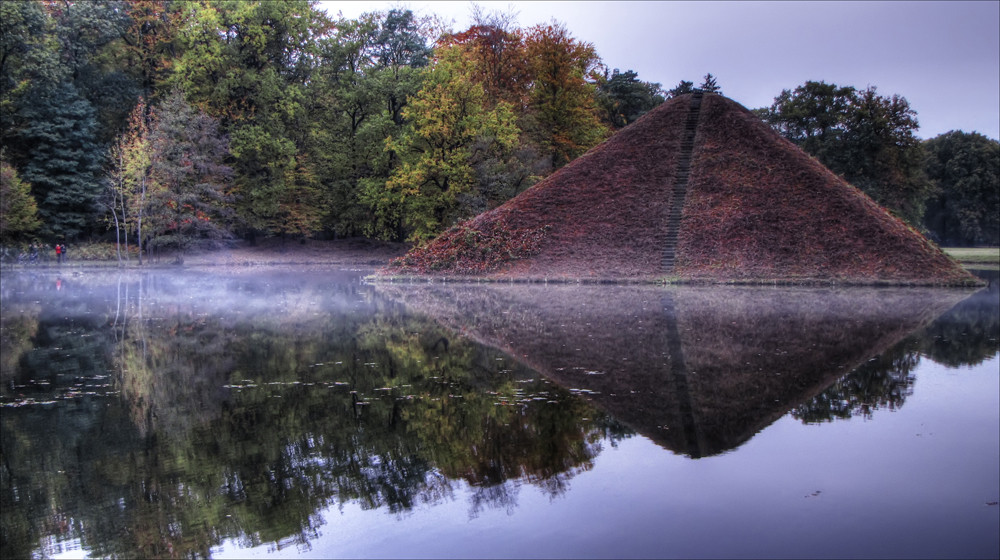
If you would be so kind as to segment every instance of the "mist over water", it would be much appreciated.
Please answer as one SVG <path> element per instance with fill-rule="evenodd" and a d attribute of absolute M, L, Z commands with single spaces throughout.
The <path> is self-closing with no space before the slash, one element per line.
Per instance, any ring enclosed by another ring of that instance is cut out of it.
<path fill-rule="evenodd" d="M 0 279 L 0 420 L 3 556 L 424 556 L 691 557 L 994 556 L 1000 553 L 1000 427 L 1000 306 L 996 284 L 986 291 L 938 290 L 529 285 L 368 284 L 363 272 L 301 268 L 280 270 L 77 273 L 5 271 Z"/>

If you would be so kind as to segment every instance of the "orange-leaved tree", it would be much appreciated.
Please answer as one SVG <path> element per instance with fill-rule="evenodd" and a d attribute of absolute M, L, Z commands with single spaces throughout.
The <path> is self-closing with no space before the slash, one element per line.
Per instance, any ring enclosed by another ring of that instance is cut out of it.
<path fill-rule="evenodd" d="M 554 23 L 532 26 L 526 35 L 526 51 L 532 82 L 529 105 L 529 131 L 534 139 L 551 157 L 553 168 L 559 168 L 603 140 L 609 132 L 599 119 L 595 96 L 596 72 L 600 66 L 600 60 L 592 44 L 578 41 L 571 36 L 563 24 Z"/>
<path fill-rule="evenodd" d="M 526 109 L 531 79 L 523 35 L 520 29 L 512 28 L 509 20 L 494 18 L 472 26 L 466 31 L 449 36 L 445 40 L 448 45 L 460 45 L 465 51 L 472 64 L 473 79 L 483 87 L 488 101 L 492 106 L 503 100 L 510 103 L 517 113 L 522 113 Z"/>

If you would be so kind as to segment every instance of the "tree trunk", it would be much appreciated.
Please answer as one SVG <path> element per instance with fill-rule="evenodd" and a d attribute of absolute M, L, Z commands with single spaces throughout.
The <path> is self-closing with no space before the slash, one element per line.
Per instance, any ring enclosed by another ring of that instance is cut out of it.
<path fill-rule="evenodd" d="M 143 246 L 142 223 L 143 212 L 145 200 L 146 188 L 146 179 L 144 176 L 141 180 L 141 192 L 137 220 L 137 236 L 139 248 L 138 254 L 139 264 L 141 267 L 143 264 Z"/>
<path fill-rule="evenodd" d="M 122 266 L 121 245 L 121 229 L 119 223 L 117 209 L 115 208 L 116 204 L 112 203 L 112 212 L 115 224 L 116 234 L 116 250 L 119 266 Z"/>
<path fill-rule="evenodd" d="M 130 259 L 128 251 L 128 222 L 126 209 L 125 198 L 123 193 L 121 197 L 121 202 L 122 216 L 124 240 L 125 252 L 125 259 L 126 263 L 130 263 Z M 121 258 L 119 255 L 119 262 L 121 262 Z"/>

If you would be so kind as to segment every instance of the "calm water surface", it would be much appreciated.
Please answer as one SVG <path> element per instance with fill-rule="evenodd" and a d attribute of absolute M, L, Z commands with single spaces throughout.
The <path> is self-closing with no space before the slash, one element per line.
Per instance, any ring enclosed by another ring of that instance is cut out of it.
<path fill-rule="evenodd" d="M 367 284 L 360 270 L 76 272 L 4 270 L 0 280 L 0 548 L 2 558 L 37 557 L 831 557 L 999 557 L 1000 543 L 1000 302 L 996 281 L 985 290 L 499 285 Z"/>

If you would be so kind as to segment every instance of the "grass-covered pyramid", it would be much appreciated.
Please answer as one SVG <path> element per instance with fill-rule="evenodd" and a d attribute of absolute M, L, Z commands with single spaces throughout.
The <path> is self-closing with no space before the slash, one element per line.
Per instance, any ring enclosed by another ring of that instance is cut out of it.
<path fill-rule="evenodd" d="M 694 94 L 673 98 L 576 160 L 508 202 L 444 232 L 438 238 L 394 261 L 382 274 L 464 276 L 512 279 L 657 281 L 663 279 L 718 282 L 815 282 L 929 284 L 974 284 L 974 277 L 927 239 L 778 134 L 741 105 L 716 94 Z"/>

